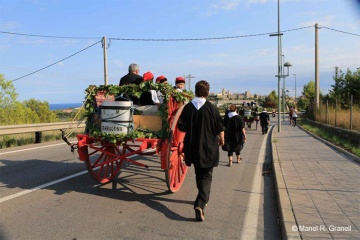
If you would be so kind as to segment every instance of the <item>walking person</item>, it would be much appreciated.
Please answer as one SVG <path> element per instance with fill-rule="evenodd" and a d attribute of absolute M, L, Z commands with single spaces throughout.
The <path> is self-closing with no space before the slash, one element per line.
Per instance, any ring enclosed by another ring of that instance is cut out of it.
<path fill-rule="evenodd" d="M 293 124 L 292 116 L 293 110 L 294 109 L 291 105 L 289 111 L 289 116 L 290 126 L 294 125 Z"/>
<path fill-rule="evenodd" d="M 237 163 L 240 163 L 241 161 L 240 153 L 243 148 L 243 145 L 246 140 L 246 138 L 245 123 L 243 119 L 236 111 L 236 106 L 237 105 L 233 104 L 230 107 L 230 111 L 224 118 L 224 124 L 226 129 L 225 132 L 225 142 L 224 147 L 223 145 L 223 150 L 228 151 L 228 155 L 229 161 L 228 166 L 230 167 L 232 166 L 233 156 L 234 151 L 237 157 Z M 227 149 L 224 149 L 225 145 Z"/>
<path fill-rule="evenodd" d="M 184 151 L 184 159 L 187 166 L 194 165 L 198 193 L 194 203 L 195 217 L 197 221 L 204 221 L 204 209 L 209 201 L 212 179 L 213 168 L 218 166 L 219 162 L 219 144 L 221 147 L 224 143 L 224 128 L 222 118 L 217 108 L 206 99 L 209 94 L 210 86 L 208 82 L 203 79 L 195 84 L 195 98 L 185 105 L 178 121 L 178 130 L 185 132 L 183 153 Z"/>
<path fill-rule="evenodd" d="M 264 134 L 268 132 L 268 126 L 270 122 L 269 113 L 268 115 L 267 110 L 265 107 L 262 112 L 259 115 L 260 119 L 260 123 L 262 130 L 262 134 Z"/>
<path fill-rule="evenodd" d="M 298 115 L 297 117 L 297 111 L 295 107 L 292 109 L 292 118 L 293 126 L 295 127 L 297 124 L 297 119 Z"/>

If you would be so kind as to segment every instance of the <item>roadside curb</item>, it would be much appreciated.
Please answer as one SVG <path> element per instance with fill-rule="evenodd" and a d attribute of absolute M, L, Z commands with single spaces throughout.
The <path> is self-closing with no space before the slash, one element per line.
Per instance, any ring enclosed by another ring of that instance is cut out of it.
<path fill-rule="evenodd" d="M 357 156 L 349 152 L 342 148 L 337 146 L 330 142 L 312 133 L 302 127 L 301 125 L 297 124 L 298 127 L 302 130 L 318 140 L 319 140 L 329 146 L 333 148 L 350 158 L 354 161 L 360 163 L 360 157 Z"/>
<path fill-rule="evenodd" d="M 297 226 L 291 203 L 290 197 L 289 197 L 284 178 L 282 173 L 281 166 L 278 154 L 277 149 L 274 142 L 273 131 L 275 124 L 273 124 L 271 130 L 271 138 L 272 158 L 273 172 L 275 176 L 276 191 L 279 216 L 280 223 L 281 229 L 282 239 L 302 239 L 300 235 L 299 231 L 293 231 L 293 226 Z"/>

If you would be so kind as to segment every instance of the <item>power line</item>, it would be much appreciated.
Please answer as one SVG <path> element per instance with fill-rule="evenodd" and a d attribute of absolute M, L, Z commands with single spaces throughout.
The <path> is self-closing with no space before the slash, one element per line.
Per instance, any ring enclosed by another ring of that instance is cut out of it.
<path fill-rule="evenodd" d="M 351 35 L 360 36 L 360 34 L 357 34 L 343 31 L 335 29 L 329 28 L 330 27 L 320 26 L 321 28 L 325 28 L 330 30 L 343 33 Z"/>
<path fill-rule="evenodd" d="M 51 38 L 55 38 L 68 39 L 98 39 L 103 37 L 74 37 L 62 36 L 58 36 L 42 35 L 30 34 L 20 33 L 10 32 L 0 31 L 0 33 L 5 34 L 17 35 L 33 37 Z"/>
<path fill-rule="evenodd" d="M 273 33 L 275 32 L 270 32 L 272 33 L 264 33 L 247 35 L 231 36 L 226 37 L 222 37 L 202 38 L 191 38 L 171 39 L 145 39 L 125 38 L 108 38 L 112 40 L 127 41 L 199 41 L 214 40 L 233 39 L 240 38 L 253 37 L 257 36 L 268 35 Z M 282 31 L 282 32 L 286 32 L 299 30 L 312 27 L 314 25 L 310 26 L 299 28 Z"/>
<path fill-rule="evenodd" d="M 145 39 L 125 38 L 109 38 L 109 40 L 113 40 L 132 41 L 195 41 L 214 40 L 218 40 L 229 39 L 240 38 L 253 37 L 272 34 L 273 32 L 269 33 L 265 33 L 255 34 L 236 36 L 219 37 L 205 38 L 191 38 L 185 39 L 187 38 L 175 39 Z M 33 37 L 55 38 L 70 39 L 97 39 L 102 37 L 79 37 L 59 36 L 39 35 L 34 34 L 30 34 L 20 33 L 10 32 L 0 31 L 0 33 L 5 34 L 17 35 Z M 307 28 L 313 27 L 313 25 L 305 27 L 304 27 L 287 30 L 282 31 L 282 32 L 286 32 L 299 30 Z"/>
<path fill-rule="evenodd" d="M 17 78 L 13 80 L 10 81 L 13 82 L 26 77 L 36 73 L 52 66 L 60 62 L 70 58 L 88 49 L 101 42 L 103 41 L 101 40 L 97 42 L 77 52 L 69 56 L 54 63 L 40 69 L 25 75 L 21 77 Z"/>

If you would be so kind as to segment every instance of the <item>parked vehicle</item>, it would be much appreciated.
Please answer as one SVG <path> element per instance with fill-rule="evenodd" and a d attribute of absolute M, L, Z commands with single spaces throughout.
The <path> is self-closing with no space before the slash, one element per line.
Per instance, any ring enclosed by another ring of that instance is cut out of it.
<path fill-rule="evenodd" d="M 306 114 L 306 110 L 301 110 L 298 114 L 299 117 L 304 116 Z"/>

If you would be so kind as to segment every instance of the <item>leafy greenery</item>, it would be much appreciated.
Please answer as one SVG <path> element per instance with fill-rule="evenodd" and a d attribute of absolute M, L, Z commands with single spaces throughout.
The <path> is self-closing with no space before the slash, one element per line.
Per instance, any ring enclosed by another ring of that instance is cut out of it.
<path fill-rule="evenodd" d="M 177 91 L 171 86 L 172 85 L 148 82 L 143 82 L 139 85 L 131 84 L 122 86 L 114 85 L 99 85 L 101 86 L 90 85 L 85 91 L 86 94 L 85 99 L 85 107 L 87 119 L 86 125 L 90 136 L 91 136 L 97 139 L 113 143 L 123 144 L 126 141 L 130 139 L 143 138 L 166 138 L 170 129 L 168 121 L 168 103 L 171 96 L 176 99 L 177 102 L 184 102 L 188 100 L 181 92 Z M 136 129 L 132 132 L 128 134 L 115 134 L 102 132 L 100 128 L 100 124 L 98 121 L 99 112 L 96 103 L 96 97 L 101 91 L 105 97 L 112 98 L 118 98 L 126 95 L 131 95 L 139 98 L 143 92 L 149 91 L 151 90 L 160 91 L 164 97 L 163 103 L 158 107 L 162 121 L 162 130 L 158 132 L 153 132 L 146 129 Z M 193 92 L 187 92 L 187 94 L 193 95 Z"/>
<path fill-rule="evenodd" d="M 353 73 L 348 69 L 345 74 L 340 69 L 340 74 L 334 76 L 333 78 L 336 84 L 332 85 L 332 92 L 331 90 L 329 94 L 329 98 L 330 102 L 333 98 L 333 103 L 336 98 L 340 101 L 342 108 L 349 108 L 349 101 L 352 94 L 353 96 L 354 104 L 360 104 L 360 69 Z"/>
<path fill-rule="evenodd" d="M 17 94 L 13 85 L 11 81 L 7 81 L 4 76 L 5 75 L 0 74 L 0 125 L 11 125 L 24 124 L 56 122 L 60 120 L 56 116 L 56 114 L 51 111 L 49 107 L 49 103 L 45 101 L 44 102 L 33 99 L 31 99 L 22 103 L 17 100 Z"/>
<path fill-rule="evenodd" d="M 270 108 L 276 108 L 278 103 L 278 97 L 275 90 L 273 90 L 266 98 L 265 96 L 265 100 L 263 104 L 262 102 L 263 106 L 263 107 Z"/>

